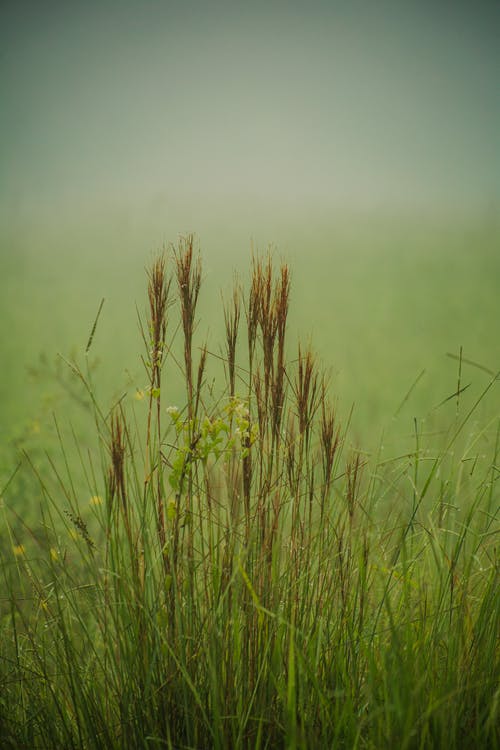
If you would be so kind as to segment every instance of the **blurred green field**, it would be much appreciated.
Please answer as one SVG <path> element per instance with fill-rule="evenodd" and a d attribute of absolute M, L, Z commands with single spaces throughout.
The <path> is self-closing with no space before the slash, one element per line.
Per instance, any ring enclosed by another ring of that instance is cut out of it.
<path fill-rule="evenodd" d="M 472 361 L 493 372 L 499 367 L 500 273 L 499 231 L 495 224 L 398 221 L 344 217 L 334 222 L 318 214 L 308 222 L 289 215 L 256 222 L 259 234 L 251 234 L 252 215 L 234 219 L 223 226 L 204 215 L 196 228 L 203 261 L 204 284 L 199 304 L 198 342 L 207 338 L 210 350 L 219 354 L 223 330 L 221 292 L 229 292 L 234 271 L 244 283 L 248 276 L 252 250 L 263 251 L 271 241 L 277 256 L 289 262 L 292 273 L 292 296 L 289 332 L 289 357 L 295 356 L 297 338 L 310 343 L 332 374 L 332 389 L 345 420 L 353 404 L 351 439 L 368 450 L 379 444 L 382 431 L 398 440 L 413 429 L 413 418 L 426 419 L 429 430 L 454 414 L 458 405 L 455 397 L 442 404 L 457 389 L 459 361 L 446 355 L 463 353 L 461 409 L 472 403 L 487 382 L 490 375 L 466 361 Z M 69 219 L 56 230 L 47 227 L 19 228 L 1 236 L 0 331 L 2 366 L 0 373 L 0 435 L 4 479 L 13 458 L 13 445 L 39 448 L 53 431 L 52 411 L 77 423 L 79 410 L 73 396 L 78 384 L 57 354 L 84 359 L 83 353 L 101 298 L 106 299 L 90 354 L 97 388 L 104 406 L 127 391 L 131 396 L 144 378 L 140 357 L 142 349 L 136 313 L 145 310 L 145 267 L 155 252 L 178 236 L 152 222 L 122 223 L 122 216 L 78 226 Z M 486 417 L 498 414 L 500 399 L 494 388 L 481 407 Z M 169 384 L 172 403 L 181 398 L 174 374 Z"/>

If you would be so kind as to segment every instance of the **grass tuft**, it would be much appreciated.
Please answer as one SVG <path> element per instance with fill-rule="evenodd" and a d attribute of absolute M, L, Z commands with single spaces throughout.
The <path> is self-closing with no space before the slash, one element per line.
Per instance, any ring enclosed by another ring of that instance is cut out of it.
<path fill-rule="evenodd" d="M 459 418 L 462 356 L 460 352 L 455 421 L 442 429 L 443 443 L 430 442 L 414 420 L 414 448 L 389 459 L 354 448 L 330 398 L 327 375 L 311 348 L 290 347 L 287 332 L 291 287 L 289 266 L 276 265 L 271 255 L 253 257 L 248 293 L 237 280 L 223 307 L 223 363 L 213 380 L 209 375 L 221 360 L 195 337 L 203 268 L 191 235 L 153 261 L 147 273 L 148 312 L 141 324 L 147 385 L 120 399 L 109 409 L 101 408 L 90 377 L 73 361 L 67 363 L 82 388 L 96 431 L 93 445 L 75 434 L 69 443 L 57 426 L 60 456 L 47 455 L 48 475 L 26 457 L 13 474 L 30 470 L 38 483 L 40 519 L 29 526 L 17 515 L 14 484 L 3 487 L 0 622 L 0 746 L 7 748 L 164 748 L 235 750 L 239 748 L 498 748 L 499 661 L 498 550 L 498 467 L 500 424 L 498 416 L 481 428 L 474 421 L 477 406 L 499 378 L 495 375 L 467 413 Z M 180 368 L 185 386 L 185 404 L 175 407 L 169 400 L 169 377 Z M 102 307 L 101 303 L 84 353 L 92 346 Z M 180 337 L 181 358 L 175 354 L 175 337 Z"/>

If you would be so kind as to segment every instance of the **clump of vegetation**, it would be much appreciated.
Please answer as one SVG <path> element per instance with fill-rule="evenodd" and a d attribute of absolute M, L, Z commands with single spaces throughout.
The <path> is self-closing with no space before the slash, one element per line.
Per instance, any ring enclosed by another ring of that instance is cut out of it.
<path fill-rule="evenodd" d="M 8 487 L 3 489 L 5 526 L 10 542 L 0 550 L 3 580 L 0 650 L 0 744 L 6 748 L 311 748 L 433 748 L 498 747 L 498 559 L 496 545 L 499 418 L 474 436 L 484 453 L 470 465 L 471 441 L 459 448 L 476 407 L 447 431 L 442 449 L 432 454 L 415 426 L 415 450 L 393 459 L 374 458 L 352 449 L 329 396 L 329 382 L 311 350 L 300 345 L 294 354 L 286 341 L 291 279 L 286 264 L 276 269 L 271 256 L 253 258 L 248 293 L 237 283 L 223 307 L 224 339 L 222 356 L 194 344 L 202 273 L 191 235 L 153 262 L 148 273 L 148 315 L 142 326 L 147 384 L 128 402 L 122 397 L 108 413 L 100 408 L 90 375 L 73 362 L 70 368 L 84 386 L 95 420 L 96 449 L 87 451 L 74 439 L 83 484 L 75 479 L 67 443 L 62 438 L 60 463 L 50 458 L 52 480 L 39 473 L 41 522 L 21 537 Z M 185 405 L 176 407 L 169 399 L 170 368 L 181 368 L 185 387 Z M 221 362 L 224 376 L 209 378 L 210 359 Z M 180 355 L 173 343 L 181 338 Z"/>

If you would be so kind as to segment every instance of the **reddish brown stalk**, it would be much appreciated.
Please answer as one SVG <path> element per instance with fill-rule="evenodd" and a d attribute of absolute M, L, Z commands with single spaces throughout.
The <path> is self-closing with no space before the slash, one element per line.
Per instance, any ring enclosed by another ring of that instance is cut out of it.
<path fill-rule="evenodd" d="M 296 431 L 295 427 L 296 423 L 296 416 L 289 412 L 288 417 L 288 421 L 286 429 L 286 452 L 285 456 L 287 479 L 290 490 L 293 496 L 297 495 L 298 488 L 297 455 L 296 457 L 297 442 Z"/>
<path fill-rule="evenodd" d="M 198 365 L 197 377 L 195 402 L 194 413 L 197 414 L 201 397 L 203 381 L 208 350 L 206 343 L 201 350 L 200 359 Z"/>
<path fill-rule="evenodd" d="M 109 484 L 110 496 L 112 500 L 117 496 L 121 504 L 122 510 L 125 516 L 128 516 L 127 498 L 124 467 L 125 459 L 125 445 L 122 418 L 119 413 L 114 413 L 111 418 L 111 442 L 110 446 L 111 464 L 109 474 Z"/>
<path fill-rule="evenodd" d="M 280 274 L 280 278 L 275 287 L 273 304 L 278 346 L 274 371 L 274 378 L 272 386 L 273 435 L 277 451 L 285 397 L 285 343 L 290 291 L 290 276 L 288 266 L 282 265 Z"/>
<path fill-rule="evenodd" d="M 150 310 L 149 323 L 150 348 L 149 352 L 150 376 L 149 401 L 146 454 L 146 475 L 145 482 L 150 481 L 151 465 L 151 428 L 154 400 L 156 403 L 156 431 L 158 447 L 161 439 L 161 376 L 165 350 L 167 322 L 167 310 L 169 303 L 169 296 L 171 279 L 166 277 L 165 256 L 159 256 L 154 262 L 148 274 L 148 297 Z M 160 547 L 163 553 L 165 548 L 166 538 L 163 499 L 163 490 L 162 473 L 158 467 L 157 473 L 156 499 L 157 509 L 157 525 Z"/>
<path fill-rule="evenodd" d="M 299 343 L 298 358 L 298 364 L 294 387 L 295 404 L 298 423 L 298 445 L 296 455 L 296 465 L 294 481 L 295 487 L 295 495 L 292 512 L 292 536 L 296 540 L 298 531 L 298 525 L 302 523 L 301 518 L 301 504 L 304 500 L 305 496 L 301 489 L 301 480 L 305 479 L 306 484 L 309 478 L 310 462 L 310 442 L 312 427 L 312 422 L 318 408 L 318 377 L 314 357 L 309 349 L 303 356 L 301 346 Z"/>
<path fill-rule="evenodd" d="M 246 542 L 248 540 L 250 529 L 250 515 L 251 493 L 252 471 L 252 462 L 250 450 L 250 442 L 248 438 L 244 438 L 243 447 L 245 451 L 242 461 L 242 467 L 243 489 L 245 512 L 245 528 Z"/>
<path fill-rule="evenodd" d="M 184 362 L 187 393 L 187 403 L 189 422 L 190 458 L 199 438 L 196 426 L 196 417 L 199 404 L 200 391 L 206 357 L 206 349 L 203 353 L 198 370 L 198 389 L 196 395 L 194 391 L 193 374 L 193 356 L 192 349 L 196 310 L 201 284 L 201 260 L 199 254 L 194 258 L 194 238 L 192 234 L 180 239 L 175 256 L 177 284 L 181 307 L 181 320 L 184 339 Z M 185 476 L 187 483 L 185 510 L 187 520 L 187 542 L 190 571 L 189 580 L 191 586 L 193 581 L 192 570 L 194 556 L 193 539 L 193 517 L 192 512 L 193 490 L 193 480 L 192 463 L 189 459 L 185 464 Z M 176 534 L 175 545 L 177 545 L 178 528 L 176 525 Z M 178 501 L 180 497 L 180 490 L 177 497 Z M 173 556 L 177 556 L 177 548 Z"/>
<path fill-rule="evenodd" d="M 231 299 L 229 303 L 224 305 L 224 315 L 226 338 L 226 352 L 228 368 L 229 384 L 229 394 L 232 399 L 235 395 L 236 350 L 237 339 L 240 317 L 241 304 L 239 287 L 235 281 Z"/>
<path fill-rule="evenodd" d="M 175 255 L 177 283 L 181 307 L 181 318 L 184 337 L 184 359 L 187 388 L 189 419 L 193 418 L 194 403 L 193 398 L 193 376 L 192 345 L 195 320 L 195 313 L 201 285 L 201 260 L 199 255 L 194 259 L 193 249 L 194 239 L 192 234 L 180 239 L 178 248 Z"/>
<path fill-rule="evenodd" d="M 262 279 L 261 261 L 254 256 L 252 260 L 252 278 L 247 311 L 247 330 L 249 355 L 250 375 L 251 377 L 258 329 L 260 310 L 260 306 Z"/>
<path fill-rule="evenodd" d="M 312 352 L 308 349 L 303 356 L 300 344 L 299 343 L 298 362 L 298 371 L 296 380 L 295 391 L 299 424 L 299 432 L 305 439 L 306 451 L 309 445 L 310 429 L 313 418 L 318 407 L 318 377 Z"/>
<path fill-rule="evenodd" d="M 267 419 L 267 414 L 264 394 L 263 389 L 263 383 L 261 374 L 258 370 L 253 377 L 253 387 L 256 405 L 260 440 L 261 444 L 263 443 L 266 435 Z"/>
<path fill-rule="evenodd" d="M 327 388 L 324 380 L 321 387 L 321 409 L 320 432 L 321 455 L 323 475 L 322 508 L 323 515 L 324 502 L 329 492 L 332 479 L 332 474 L 336 456 L 340 442 L 340 427 L 336 427 L 336 416 L 333 408 L 327 398 Z"/>
<path fill-rule="evenodd" d="M 274 304 L 273 283 L 273 274 L 272 261 L 269 254 L 265 266 L 261 263 L 259 269 L 261 276 L 260 292 L 259 321 L 262 337 L 262 342 L 264 373 L 264 387 L 266 410 L 269 402 L 269 396 L 272 386 L 274 366 L 274 350 L 277 332 L 277 324 L 276 309 Z"/>
<path fill-rule="evenodd" d="M 113 503 L 114 498 L 117 497 L 122 514 L 132 559 L 134 559 L 133 541 L 126 486 L 125 469 L 126 443 L 125 444 L 126 427 L 122 413 L 116 412 L 111 416 L 111 437 L 110 450 L 111 464 L 109 470 L 109 492 L 110 502 Z"/>

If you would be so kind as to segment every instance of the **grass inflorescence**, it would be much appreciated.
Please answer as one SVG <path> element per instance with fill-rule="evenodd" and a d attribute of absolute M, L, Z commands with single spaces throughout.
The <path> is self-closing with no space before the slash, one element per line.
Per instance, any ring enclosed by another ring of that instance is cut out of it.
<path fill-rule="evenodd" d="M 100 408 L 90 376 L 74 362 L 70 364 L 83 386 L 94 417 L 96 444 L 87 450 L 75 436 L 71 448 L 61 434 L 61 461 L 49 456 L 50 480 L 32 463 L 41 501 L 41 521 L 30 529 L 15 513 L 15 500 L 4 487 L 0 661 L 0 746 L 7 748 L 221 748 L 498 748 L 499 661 L 498 552 L 496 548 L 500 427 L 499 417 L 461 444 L 481 398 L 447 430 L 441 450 L 428 447 L 416 421 L 414 450 L 392 459 L 365 454 L 352 446 L 331 397 L 329 380 L 310 347 L 291 347 L 286 337 L 291 285 L 287 264 L 276 266 L 271 254 L 253 258 L 248 294 L 238 280 L 224 303 L 222 356 L 197 343 L 196 326 L 203 269 L 191 235 L 169 253 L 156 257 L 148 272 L 148 311 L 141 324 L 146 383 L 136 400 L 121 398 L 109 410 Z M 186 390 L 182 406 L 169 401 L 170 373 L 180 368 Z M 80 466 L 78 482 L 72 468 L 75 455 Z M 102 303 L 85 352 L 91 347 Z M 208 370 L 219 363 L 215 383 Z M 495 374 L 482 393 L 495 386 Z"/>

